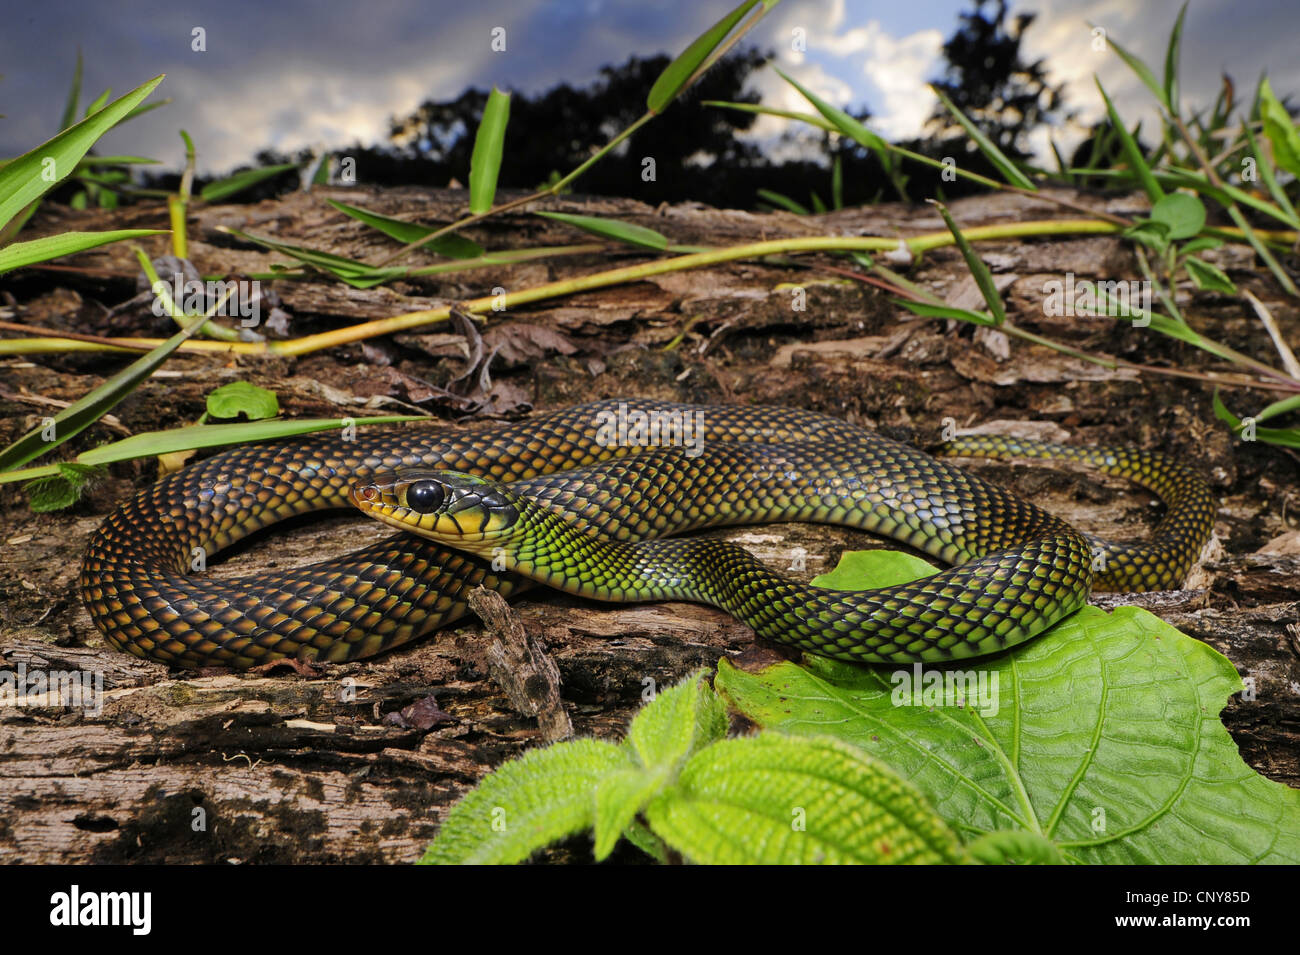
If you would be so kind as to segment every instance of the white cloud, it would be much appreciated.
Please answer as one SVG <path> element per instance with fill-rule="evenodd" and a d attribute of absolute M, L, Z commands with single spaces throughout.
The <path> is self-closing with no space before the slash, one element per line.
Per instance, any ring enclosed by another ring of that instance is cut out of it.
<path fill-rule="evenodd" d="M 925 29 L 898 38 L 885 30 L 879 20 L 848 22 L 845 0 L 813 0 L 802 4 L 779 7 L 769 35 L 778 41 L 776 58 L 784 70 L 823 99 L 841 108 L 867 106 L 872 111 L 871 127 L 888 138 L 904 138 L 918 134 L 937 102 L 926 81 L 938 71 L 944 37 L 938 29 Z M 779 109 L 812 111 L 801 95 L 770 70 L 755 78 L 754 85 L 765 105 Z M 749 135 L 768 142 L 790 128 L 787 120 L 765 117 L 756 122 Z M 807 46 L 806 54 L 793 49 L 785 41 L 797 29 L 802 30 Z"/>
<path fill-rule="evenodd" d="M 881 100 L 874 116 L 876 129 L 891 140 L 917 135 L 932 112 L 937 101 L 926 80 L 936 73 L 942 57 L 943 35 L 937 30 L 923 30 L 897 39 L 884 32 L 877 21 L 872 21 L 867 28 L 868 37 L 863 71 L 880 92 Z"/>

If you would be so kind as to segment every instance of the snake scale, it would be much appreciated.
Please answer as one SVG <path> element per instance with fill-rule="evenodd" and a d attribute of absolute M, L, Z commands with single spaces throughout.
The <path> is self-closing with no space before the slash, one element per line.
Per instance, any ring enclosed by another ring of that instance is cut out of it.
<path fill-rule="evenodd" d="M 1161 496 L 1167 511 L 1148 541 L 1135 545 L 1100 542 L 995 485 L 928 454 L 826 415 L 796 409 L 753 406 L 699 406 L 634 400 L 597 402 L 521 421 L 474 429 L 403 428 L 233 448 L 163 478 L 117 508 L 94 535 L 83 563 L 79 585 L 93 620 L 113 647 L 179 666 L 249 666 L 285 657 L 339 662 L 367 657 L 413 641 L 463 616 L 467 592 L 480 584 L 509 596 L 530 585 L 527 576 L 600 599 L 693 598 L 722 606 L 773 641 L 861 663 L 956 659 L 993 652 L 1030 638 L 1085 603 L 1092 589 L 1151 590 L 1179 584 L 1211 531 L 1216 502 L 1194 471 L 1157 454 L 1124 449 L 1085 448 L 994 437 L 957 438 L 942 453 L 967 456 L 1069 459 L 1130 479 Z M 793 520 L 842 523 L 894 538 L 954 566 L 917 582 L 855 593 L 824 590 L 782 578 L 730 543 L 703 539 L 653 540 L 703 527 Z M 357 505 L 404 530 L 436 516 L 406 507 L 405 492 L 419 482 L 441 483 L 440 514 L 453 504 L 491 533 L 454 534 L 437 541 L 406 532 L 339 558 L 232 581 L 189 574 L 197 555 L 206 559 L 259 529 L 302 513 Z M 653 432 L 610 441 L 605 426 L 613 414 L 700 425 L 695 448 L 664 444 Z"/>

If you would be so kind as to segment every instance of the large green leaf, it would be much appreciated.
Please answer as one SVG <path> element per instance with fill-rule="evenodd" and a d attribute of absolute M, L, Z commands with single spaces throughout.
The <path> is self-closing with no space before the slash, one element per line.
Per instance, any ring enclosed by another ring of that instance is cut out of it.
<path fill-rule="evenodd" d="M 750 674 L 723 660 L 714 684 L 741 713 L 761 726 L 799 735 L 830 735 L 863 748 L 921 789 L 944 819 L 969 841 L 998 830 L 1025 831 L 1048 838 L 1069 861 L 1099 863 L 1203 863 L 1300 862 L 1300 792 L 1261 777 L 1245 764 L 1217 714 L 1242 684 L 1232 665 L 1212 648 L 1183 634 L 1143 610 L 1125 607 L 1109 613 L 1087 606 L 1039 638 L 999 656 L 954 667 L 870 669 L 810 657 L 805 667 L 783 662 Z M 925 695 L 938 679 L 955 692 Z"/>

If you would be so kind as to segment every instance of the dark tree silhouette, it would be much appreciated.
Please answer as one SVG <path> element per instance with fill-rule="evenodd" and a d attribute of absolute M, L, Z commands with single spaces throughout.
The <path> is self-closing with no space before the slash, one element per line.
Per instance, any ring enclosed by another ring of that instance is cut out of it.
<path fill-rule="evenodd" d="M 996 0 L 990 16 L 984 14 L 990 0 L 975 0 L 973 9 L 960 15 L 961 27 L 943 46 L 948 65 L 944 77 L 934 83 L 983 133 L 1008 155 L 1019 159 L 1030 155 L 1025 148 L 1027 132 L 1042 124 L 1062 117 L 1062 86 L 1049 85 L 1042 59 L 1027 64 L 1021 57 L 1021 40 L 1037 15 L 1023 12 L 1007 25 L 1007 0 Z M 936 109 L 928 126 L 933 139 L 965 138 L 965 134 L 941 103 Z"/>
<path fill-rule="evenodd" d="M 702 106 L 699 101 L 711 99 L 755 103 L 760 97 L 745 89 L 750 74 L 765 64 L 769 56 L 751 48 L 726 57 L 694 86 L 687 97 L 672 104 L 661 119 L 657 119 L 588 171 L 573 187 L 584 192 L 627 196 L 649 202 L 678 201 L 705 196 L 714 203 L 750 205 L 753 197 L 752 181 L 744 171 L 768 166 L 758 147 L 735 136 L 755 122 L 753 114 Z M 604 67 L 595 83 L 579 90 L 565 83 L 537 96 L 513 95 L 499 180 L 501 187 L 531 189 L 567 173 L 642 114 L 647 92 L 669 61 L 665 55 L 647 58 L 633 57 L 620 67 Z M 473 139 L 488 93 L 471 88 L 453 100 L 423 103 L 414 113 L 391 122 L 391 141 L 401 156 L 428 160 L 462 183 L 467 180 Z M 654 159 L 654 179 L 643 176 L 646 158 Z"/>

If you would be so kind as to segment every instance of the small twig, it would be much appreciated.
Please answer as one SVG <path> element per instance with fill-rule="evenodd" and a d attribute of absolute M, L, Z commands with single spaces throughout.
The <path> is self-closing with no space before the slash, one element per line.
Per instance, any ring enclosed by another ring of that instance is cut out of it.
<path fill-rule="evenodd" d="M 1274 318 L 1263 303 L 1253 294 L 1248 290 L 1243 290 L 1243 294 L 1251 304 L 1260 320 L 1268 332 L 1286 370 L 1293 378 L 1300 379 L 1300 363 L 1292 350 L 1283 339 Z"/>
<path fill-rule="evenodd" d="M 493 639 L 487 651 L 489 673 L 505 692 L 515 710 L 524 715 L 537 718 L 539 729 L 547 743 L 573 737 L 573 727 L 561 699 L 559 669 L 542 645 L 527 633 L 501 595 L 480 586 L 468 595 L 467 602 L 470 608 L 481 620 Z"/>

